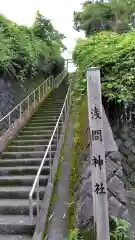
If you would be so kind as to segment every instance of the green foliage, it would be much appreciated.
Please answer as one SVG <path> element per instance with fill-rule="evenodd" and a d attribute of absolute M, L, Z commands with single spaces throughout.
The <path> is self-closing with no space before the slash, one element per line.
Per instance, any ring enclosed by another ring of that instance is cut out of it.
<path fill-rule="evenodd" d="M 74 50 L 73 57 L 76 64 L 78 68 L 78 71 L 81 79 L 77 82 L 79 91 L 83 94 L 86 90 L 86 79 L 85 72 L 87 67 L 97 66 L 101 68 L 102 83 L 102 87 L 103 95 L 110 100 L 116 99 L 118 102 L 125 101 L 132 101 L 135 96 L 135 64 L 134 66 L 135 58 L 135 30 L 126 34 L 122 34 L 120 35 L 115 33 L 107 32 L 102 32 L 92 36 L 90 38 L 83 40 L 78 40 L 77 44 Z"/>
<path fill-rule="evenodd" d="M 2 15 L 0 15 L 0 75 L 9 76 L 12 78 L 24 81 L 26 78 L 30 79 L 34 79 L 41 75 L 46 76 L 53 73 L 54 69 L 58 67 L 58 72 L 62 70 L 63 66 L 63 61 L 61 57 L 61 52 L 63 48 L 62 40 L 64 36 L 57 31 L 53 26 L 50 21 L 46 19 L 38 12 L 36 16 L 35 22 L 33 26 L 29 28 L 25 26 L 21 25 L 17 25 L 17 24 L 7 19 Z"/>
<path fill-rule="evenodd" d="M 75 228 L 76 229 L 71 230 L 69 236 L 68 240 L 83 240 L 83 237 L 79 237 L 79 230 Z"/>
<path fill-rule="evenodd" d="M 135 0 L 130 0 L 132 1 L 126 0 L 112 0 L 107 2 L 100 0 L 102 1 L 91 1 L 89 0 L 82 4 L 82 10 L 78 12 L 74 12 L 74 28 L 78 31 L 82 30 L 85 31 L 86 36 L 90 36 L 88 35 L 99 32 L 105 30 L 111 30 L 120 33 L 128 31 L 130 29 L 129 24 L 132 20 L 132 15 L 135 11 Z"/>
<path fill-rule="evenodd" d="M 111 22 L 113 21 L 114 17 L 114 15 L 111 9 L 110 4 L 106 3 L 98 2 L 93 3 L 90 1 L 88 1 L 82 5 L 82 11 L 78 12 L 74 12 L 74 28 L 79 31 L 80 30 L 84 30 L 87 36 L 95 32 L 99 32 L 104 29 L 111 29 Z"/>
<path fill-rule="evenodd" d="M 125 220 L 123 220 L 119 218 L 112 217 L 110 223 L 110 231 L 111 229 L 110 235 L 110 239 L 113 240 L 128 240 L 130 239 L 129 234 L 129 223 Z"/>

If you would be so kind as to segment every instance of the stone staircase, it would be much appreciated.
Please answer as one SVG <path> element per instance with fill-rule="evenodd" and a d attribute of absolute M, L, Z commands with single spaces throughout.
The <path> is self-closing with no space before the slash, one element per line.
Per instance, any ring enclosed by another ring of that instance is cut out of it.
<path fill-rule="evenodd" d="M 64 81 L 58 88 L 53 90 L 46 100 L 42 103 L 38 109 L 33 115 L 27 124 L 18 134 L 12 141 L 8 146 L 0 155 L 0 240 L 15 240 L 19 239 L 24 240 L 32 239 L 36 224 L 36 219 L 33 221 L 30 220 L 29 211 L 29 204 L 28 197 L 33 183 L 46 149 L 52 134 L 63 105 L 65 97 L 67 92 L 68 86 Z M 49 169 L 49 157 L 44 165 L 40 179 L 40 198 L 42 201 L 45 188 L 48 181 Z M 56 147 L 56 141 L 54 138 L 52 148 L 52 157 L 56 156 L 55 155 Z M 34 214 L 36 214 L 36 206 L 34 209 Z"/>

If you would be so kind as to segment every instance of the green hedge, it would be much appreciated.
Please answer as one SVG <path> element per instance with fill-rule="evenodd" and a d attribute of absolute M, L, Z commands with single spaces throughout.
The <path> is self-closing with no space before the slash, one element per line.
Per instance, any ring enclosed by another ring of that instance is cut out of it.
<path fill-rule="evenodd" d="M 120 35 L 115 33 L 109 32 L 103 32 L 94 35 L 87 39 L 79 40 L 78 41 L 73 53 L 73 58 L 77 66 L 80 75 L 80 79 L 78 81 L 78 90 L 82 92 L 86 91 L 86 68 L 94 66 L 100 67 L 101 71 L 102 81 L 102 85 L 103 95 L 110 100 L 114 100 L 115 98 L 118 102 L 125 101 L 132 101 L 135 96 L 135 30 L 126 34 L 122 34 Z"/>

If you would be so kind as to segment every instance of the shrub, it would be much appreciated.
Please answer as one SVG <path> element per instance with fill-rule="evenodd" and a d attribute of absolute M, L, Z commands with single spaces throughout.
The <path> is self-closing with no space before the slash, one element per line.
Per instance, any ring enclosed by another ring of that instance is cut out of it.
<path fill-rule="evenodd" d="M 77 66 L 77 70 L 79 71 L 80 78 L 78 82 L 78 88 L 82 91 L 86 91 L 86 79 L 85 74 L 86 68 L 94 66 L 96 67 L 100 67 L 101 71 L 103 95 L 110 100 L 114 100 L 115 98 L 118 102 L 125 101 L 132 101 L 135 96 L 135 36 L 135 31 L 133 31 L 128 33 L 119 35 L 115 33 L 109 32 L 102 32 L 94 35 L 84 40 L 78 40 L 78 41 L 73 53 L 73 58 Z"/>

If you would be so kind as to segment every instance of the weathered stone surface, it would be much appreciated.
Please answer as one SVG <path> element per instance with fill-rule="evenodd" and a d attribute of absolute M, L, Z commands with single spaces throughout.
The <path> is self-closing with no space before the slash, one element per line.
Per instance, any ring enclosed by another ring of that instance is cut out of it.
<path fill-rule="evenodd" d="M 109 154 L 109 157 L 114 161 L 117 163 L 117 162 L 121 162 L 124 158 L 125 160 L 125 156 L 123 155 L 119 152 L 117 152 Z"/>
<path fill-rule="evenodd" d="M 135 131 L 129 131 L 129 135 L 135 142 Z"/>
<path fill-rule="evenodd" d="M 135 154 L 135 145 L 133 145 L 131 149 L 132 153 Z"/>
<path fill-rule="evenodd" d="M 125 210 L 124 206 L 120 203 L 122 202 L 120 202 L 113 196 L 112 195 L 109 199 L 109 210 L 108 208 L 109 212 L 110 215 L 118 217 L 122 215 Z"/>
<path fill-rule="evenodd" d="M 131 230 L 134 236 L 135 236 L 135 193 L 132 191 L 127 191 L 126 195 L 128 208 L 129 212 L 129 219 L 132 226 Z"/>
<path fill-rule="evenodd" d="M 114 176 L 113 178 L 109 180 L 108 185 L 109 190 L 116 196 L 116 198 L 120 200 L 121 202 L 126 203 L 125 194 L 124 186 L 123 181 L 121 181 L 118 177 Z"/>
<path fill-rule="evenodd" d="M 126 175 L 130 175 L 132 173 L 132 169 L 131 166 L 130 166 L 125 162 L 123 160 L 122 164 L 123 170 L 128 174 Z"/>
<path fill-rule="evenodd" d="M 129 164 L 133 165 L 134 170 L 135 168 L 134 166 L 135 162 L 135 154 L 134 156 L 131 152 L 130 154 L 127 158 L 128 165 Z"/>
<path fill-rule="evenodd" d="M 135 171 L 132 171 L 132 174 L 130 175 L 130 179 L 132 183 L 133 186 L 135 186 Z"/>
<path fill-rule="evenodd" d="M 130 138 L 128 136 L 124 144 L 129 150 L 132 149 L 132 145 L 134 144 L 134 141 Z"/>
<path fill-rule="evenodd" d="M 108 157 L 106 159 L 106 165 L 107 177 L 109 177 L 113 174 L 115 174 L 115 172 L 119 169 L 119 165 L 114 162 Z"/>
<path fill-rule="evenodd" d="M 118 216 L 130 220 L 135 230 L 135 224 L 133 223 L 133 219 L 135 219 L 135 214 L 134 217 L 132 211 L 127 204 L 127 198 L 125 197 L 126 191 L 125 186 L 128 190 L 135 186 L 135 129 L 129 129 L 128 126 L 124 126 L 123 128 L 116 126 L 114 131 L 116 142 L 119 147 L 118 152 L 106 153 L 106 162 L 108 181 L 108 186 L 109 208 L 109 213 L 114 216 Z M 83 197 L 82 199 L 78 192 L 77 212 L 77 216 L 79 216 L 81 220 L 79 223 L 81 227 L 85 227 L 82 223 L 87 222 L 88 218 L 86 212 L 88 208 L 85 205 L 89 204 L 90 209 L 92 209 L 92 205 L 91 194 L 86 190 L 91 188 L 89 187 L 90 179 L 90 175 L 87 179 L 88 172 L 90 174 L 90 167 L 88 168 L 89 163 L 87 163 L 83 172 L 83 179 L 81 189 L 81 195 L 83 192 Z M 81 219 L 81 212 L 84 215 Z M 83 207 L 83 209 L 80 208 Z M 135 200 L 134 203 L 135 205 Z M 131 221 L 132 218 L 132 222 Z"/>
<path fill-rule="evenodd" d="M 86 194 L 91 194 L 92 196 L 92 184 L 91 180 L 93 179 L 89 178 L 85 180 L 84 180 L 80 187 L 80 195 L 83 196 L 84 194 L 88 195 Z"/>
<path fill-rule="evenodd" d="M 78 200 L 77 204 L 76 219 L 77 225 L 80 229 L 85 228 L 86 228 L 88 224 L 92 221 L 93 215 L 93 208 L 92 197 L 86 196 L 83 202 L 79 201 Z"/>
<path fill-rule="evenodd" d="M 125 207 L 125 201 L 126 203 L 125 196 L 125 192 L 124 185 L 121 179 L 123 177 L 122 172 L 122 168 L 118 157 L 123 158 L 123 157 L 120 153 L 116 155 L 116 153 L 111 153 L 107 156 L 106 161 L 106 167 L 108 179 L 109 180 L 108 187 L 109 210 L 109 213 L 114 216 L 119 216 L 120 218 L 123 214 L 126 208 Z M 89 220 L 91 223 L 92 217 L 92 208 L 93 210 L 92 197 L 91 168 L 89 164 L 90 163 L 88 163 L 82 174 L 82 176 L 80 176 L 81 181 L 80 181 L 77 193 L 76 215 L 77 226 L 82 229 L 84 229 L 87 227 Z M 112 160 L 116 158 L 114 158 L 115 154 L 117 157 L 117 161 Z M 112 159 L 110 158 L 110 154 L 112 158 Z"/>
<path fill-rule="evenodd" d="M 130 156 L 130 152 L 128 148 L 123 145 L 125 144 L 122 144 L 119 149 L 121 153 L 127 157 L 129 154 Z"/>
<path fill-rule="evenodd" d="M 34 89 L 44 81 L 42 79 L 38 81 L 32 81 L 30 80 L 24 81 L 21 85 L 19 81 L 10 80 L 6 80 L 2 78 L 0 78 L 0 119 L 3 115 L 4 116 L 11 110 L 20 102 Z"/>
<path fill-rule="evenodd" d="M 129 220 L 129 211 L 130 210 L 126 209 L 121 217 L 126 220 Z"/>
<path fill-rule="evenodd" d="M 120 138 L 117 138 L 115 141 L 117 145 L 118 149 L 120 147 L 123 142 Z"/>
<path fill-rule="evenodd" d="M 117 174 L 115 174 L 118 178 L 123 180 L 123 173 L 121 165 L 120 167 L 116 173 Z"/>
<path fill-rule="evenodd" d="M 126 140 L 127 138 L 127 133 L 123 132 L 125 133 L 121 133 L 120 136 L 120 137 L 122 140 Z"/>

